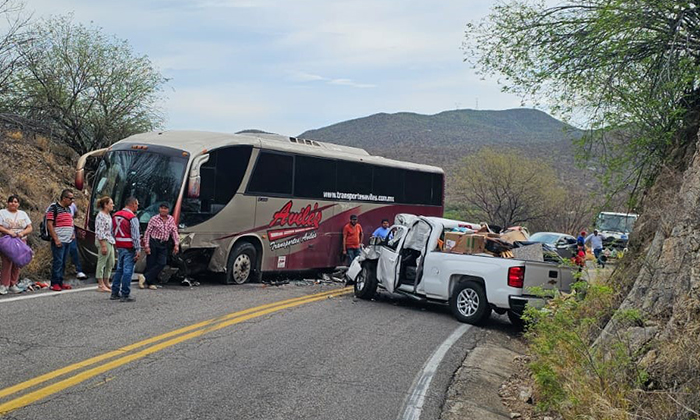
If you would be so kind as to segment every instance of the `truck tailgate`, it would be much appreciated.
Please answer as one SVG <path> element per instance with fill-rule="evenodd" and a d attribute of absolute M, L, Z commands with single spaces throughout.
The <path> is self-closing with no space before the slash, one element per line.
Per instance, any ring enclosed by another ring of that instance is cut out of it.
<path fill-rule="evenodd" d="M 570 288 L 570 282 L 565 278 L 567 273 L 562 273 L 562 269 L 571 272 L 568 268 L 555 265 L 550 263 L 531 261 L 525 261 L 525 275 L 523 283 L 523 294 L 529 294 L 528 288 L 535 287 L 539 287 L 546 290 L 557 290 L 562 291 L 563 288 Z"/>

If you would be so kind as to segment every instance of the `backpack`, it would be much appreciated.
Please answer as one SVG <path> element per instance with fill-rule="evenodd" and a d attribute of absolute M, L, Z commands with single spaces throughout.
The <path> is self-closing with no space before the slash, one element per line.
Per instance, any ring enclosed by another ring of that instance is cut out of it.
<path fill-rule="evenodd" d="M 40 223 L 39 230 L 40 239 L 47 241 L 51 241 L 53 240 L 48 229 L 47 216 L 48 211 L 53 207 L 53 220 L 55 224 L 58 210 L 55 202 L 54 204 L 50 205 L 44 215 L 42 222 Z"/>

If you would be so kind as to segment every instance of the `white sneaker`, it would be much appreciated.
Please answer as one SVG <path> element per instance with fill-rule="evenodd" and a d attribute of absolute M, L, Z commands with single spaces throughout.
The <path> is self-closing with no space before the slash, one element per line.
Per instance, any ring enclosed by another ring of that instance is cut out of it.
<path fill-rule="evenodd" d="M 0 285 L 0 295 L 6 295 L 8 292 L 8 288 L 6 286 L 2 285 Z"/>
<path fill-rule="evenodd" d="M 78 272 L 76 276 L 77 276 L 77 279 L 82 280 L 86 279 L 89 277 L 83 272 Z"/>
<path fill-rule="evenodd" d="M 20 293 L 23 291 L 16 286 L 17 285 L 12 285 L 11 287 L 10 285 L 9 291 L 13 293 Z"/>

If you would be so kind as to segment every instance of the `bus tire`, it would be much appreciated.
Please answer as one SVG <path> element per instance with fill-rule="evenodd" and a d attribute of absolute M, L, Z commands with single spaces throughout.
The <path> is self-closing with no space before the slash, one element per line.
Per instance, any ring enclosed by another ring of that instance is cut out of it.
<path fill-rule="evenodd" d="M 461 282 L 456 285 L 449 302 L 450 309 L 455 317 L 461 322 L 472 324 L 480 324 L 486 321 L 491 313 L 491 308 L 487 300 L 484 289 L 479 283 L 470 280 Z"/>
<path fill-rule="evenodd" d="M 378 284 L 378 281 L 376 275 L 376 266 L 373 264 L 365 261 L 362 265 L 362 269 L 355 279 L 354 286 L 354 295 L 359 298 L 367 300 L 371 299 L 375 296 Z"/>
<path fill-rule="evenodd" d="M 252 279 L 258 278 L 257 271 L 257 252 L 255 247 L 251 244 L 247 242 L 242 242 L 235 245 L 229 255 L 227 263 L 227 270 L 225 278 L 226 284 L 243 284 Z"/>

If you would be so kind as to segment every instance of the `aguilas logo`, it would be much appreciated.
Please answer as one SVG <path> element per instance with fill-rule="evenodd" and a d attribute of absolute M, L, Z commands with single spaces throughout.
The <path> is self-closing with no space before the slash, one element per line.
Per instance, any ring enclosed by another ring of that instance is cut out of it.
<path fill-rule="evenodd" d="M 270 241 L 270 247 L 273 251 L 278 249 L 285 248 L 302 243 L 317 237 L 315 230 L 319 227 L 322 217 L 322 212 L 318 207 L 318 203 L 314 204 L 313 208 L 309 204 L 298 212 L 292 211 L 293 201 L 290 200 L 278 211 L 274 213 L 271 221 L 267 227 L 272 228 L 279 225 L 282 229 L 268 230 L 268 237 Z"/>

